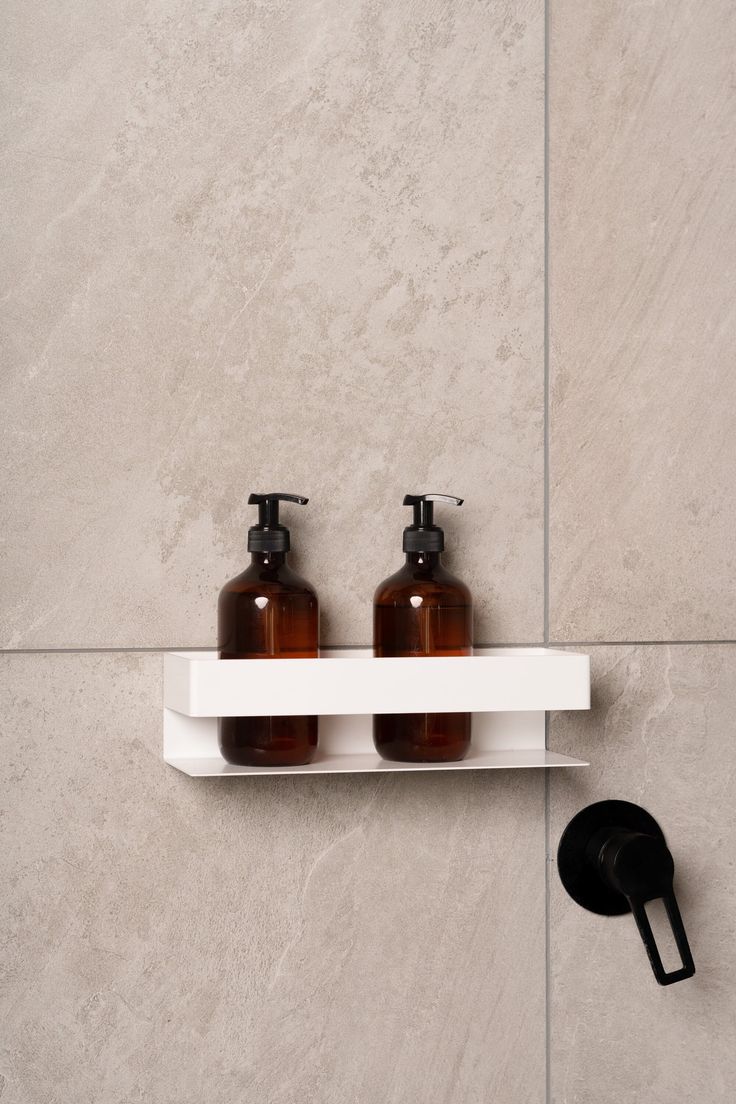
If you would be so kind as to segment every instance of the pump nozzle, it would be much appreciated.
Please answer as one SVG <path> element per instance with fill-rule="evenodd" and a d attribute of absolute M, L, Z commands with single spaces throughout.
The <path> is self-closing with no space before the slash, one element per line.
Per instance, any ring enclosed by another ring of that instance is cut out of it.
<path fill-rule="evenodd" d="M 290 536 L 288 528 L 279 523 L 279 504 L 282 500 L 305 506 L 309 501 L 307 497 L 280 492 L 272 492 L 263 494 L 250 494 L 247 504 L 259 506 L 259 523 L 248 530 L 248 550 L 259 552 L 287 552 L 290 548 Z"/>
<path fill-rule="evenodd" d="M 407 495 L 404 496 L 403 505 L 412 506 L 414 511 L 413 524 L 404 529 L 403 540 L 403 548 L 405 552 L 441 552 L 444 548 L 444 531 L 439 527 L 434 525 L 433 515 L 434 503 L 439 502 L 461 506 L 464 500 L 453 496 L 438 494 Z"/>

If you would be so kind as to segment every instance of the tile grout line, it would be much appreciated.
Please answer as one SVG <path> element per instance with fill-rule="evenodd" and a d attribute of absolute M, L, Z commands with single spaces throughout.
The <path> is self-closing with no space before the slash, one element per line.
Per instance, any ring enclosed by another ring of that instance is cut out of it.
<path fill-rule="evenodd" d="M 551 784 L 550 771 L 545 769 L 544 790 L 545 803 L 544 816 L 544 887 L 545 909 L 544 940 L 545 980 L 545 1023 L 544 1027 L 545 1039 L 545 1104 L 551 1104 L 551 1079 L 552 1075 L 551 1060 L 551 996 L 551 858 L 550 854 L 551 834 Z M 549 712 L 545 719 L 545 743 L 548 747 L 547 733 L 549 725 Z"/>
<path fill-rule="evenodd" d="M 543 63 L 544 104 L 543 111 L 543 301 L 543 496 L 544 503 L 543 519 L 543 638 L 545 647 L 549 645 L 550 635 L 550 449 L 549 414 L 550 349 L 549 344 L 549 105 L 549 0 L 544 0 Z M 550 773 L 547 769 L 544 773 L 544 908 L 544 1023 L 545 1103 L 551 1104 L 551 1042 L 550 877 L 548 855 L 550 835 Z M 545 748 L 549 747 L 550 713 L 545 712 Z"/>
<path fill-rule="evenodd" d="M 736 639 L 725 639 L 631 640 L 581 641 L 547 641 L 509 642 L 477 642 L 474 647 L 486 649 L 543 648 L 547 647 L 561 649 L 576 647 L 594 648 L 599 647 L 617 647 L 728 646 L 736 645 Z M 158 654 L 169 652 L 187 652 L 216 650 L 211 643 L 197 646 L 181 645 L 167 645 L 144 647 L 111 646 L 107 647 L 25 648 L 0 648 L 0 655 L 69 654 Z M 324 643 L 321 648 L 332 651 L 348 651 L 354 649 L 371 649 L 371 643 L 339 644 Z"/>
<path fill-rule="evenodd" d="M 544 17 L 544 142 L 543 165 L 544 184 L 543 189 L 543 344 L 543 637 L 545 645 L 549 642 L 550 630 L 549 556 L 550 546 L 550 459 L 549 404 L 550 359 L 549 354 L 549 118 L 548 95 L 548 57 L 549 53 L 548 0 L 545 0 Z"/>
<path fill-rule="evenodd" d="M 209 644 L 200 646 L 179 646 L 127 647 L 123 646 L 93 647 L 35 648 L 0 649 L 0 655 L 66 654 L 158 654 L 168 652 L 206 651 L 213 650 L 213 646 Z"/>
<path fill-rule="evenodd" d="M 569 647 L 616 647 L 639 646 L 698 646 L 731 645 L 736 644 L 736 639 L 722 638 L 718 639 L 668 639 L 654 640 L 609 640 L 547 641 L 545 646 L 562 648 Z"/>

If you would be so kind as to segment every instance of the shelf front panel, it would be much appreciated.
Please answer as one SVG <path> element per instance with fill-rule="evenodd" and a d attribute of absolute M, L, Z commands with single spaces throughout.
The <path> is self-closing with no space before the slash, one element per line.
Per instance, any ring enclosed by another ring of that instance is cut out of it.
<path fill-rule="evenodd" d="M 219 661 L 216 652 L 169 653 L 165 656 L 164 689 L 165 707 L 190 717 L 294 715 L 330 715 L 429 712 L 522 712 L 589 708 L 589 657 L 550 649 L 485 649 L 470 657 L 433 657 L 373 659 L 364 648 L 324 654 L 320 659 Z"/>

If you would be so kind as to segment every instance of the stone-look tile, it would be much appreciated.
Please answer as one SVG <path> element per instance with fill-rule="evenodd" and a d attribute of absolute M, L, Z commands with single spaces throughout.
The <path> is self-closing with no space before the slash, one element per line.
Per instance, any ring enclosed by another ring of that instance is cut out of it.
<path fill-rule="evenodd" d="M 235 1103 L 410 1104 L 430 1099 L 437 1104 L 539 1104 L 544 1092 L 544 798 L 542 773 L 522 771 L 455 776 L 193 780 L 162 764 L 159 655 L 70 655 L 3 656 L 3 843 L 0 853 L 5 978 L 0 993 L 3 1034 L 0 1075 L 3 1104 L 119 1104 L 142 1100 L 165 1104 Z"/>
<path fill-rule="evenodd" d="M 715 0 L 705 13 L 697 0 L 657 3 L 557 0 L 551 4 L 550 58 L 551 632 L 559 640 L 732 639 L 736 634 L 733 540 L 733 488 L 736 458 L 732 420 L 736 391 L 733 350 L 736 340 L 732 274 L 736 265 L 736 139 L 732 123 L 736 109 L 733 58 L 736 47 L 736 6 L 729 0 Z"/>
<path fill-rule="evenodd" d="M 310 495 L 313 503 L 294 523 L 300 565 L 321 591 L 327 641 L 368 642 L 374 585 L 399 563 L 404 491 L 430 489 L 464 495 L 467 505 L 446 521 L 455 563 L 478 595 L 478 640 L 540 640 L 542 625 L 542 226 L 543 25 L 541 0 L 382 8 L 364 0 L 252 6 L 173 0 L 155 6 L 132 0 L 123 6 L 76 3 L 73 15 L 14 3 L 5 21 L 11 103 L 3 177 L 6 220 L 4 312 L 10 353 L 3 400 L 7 431 L 5 512 L 14 533 L 6 565 L 1 639 L 6 647 L 203 645 L 213 641 L 216 591 L 244 562 L 247 492 L 281 487 Z"/>
<path fill-rule="evenodd" d="M 583 910 L 566 895 L 553 865 L 551 913 L 551 1098 L 554 1104 L 616 1104 L 646 1100 L 652 1104 L 714 1104 L 731 1098 L 736 1077 L 733 1025 L 736 1020 L 736 890 L 733 877 L 736 831 L 733 796 L 736 779 L 736 750 L 733 743 L 733 719 L 736 712 L 736 646 L 593 648 L 594 708 L 590 714 L 554 715 L 551 727 L 553 747 L 591 760 L 587 771 L 551 772 L 551 843 L 554 854 L 565 825 L 577 811 L 593 801 L 614 798 L 640 803 L 659 820 L 675 860 L 675 887 L 696 965 L 696 977 L 663 989 L 656 984 L 631 917 L 603 918 Z"/>

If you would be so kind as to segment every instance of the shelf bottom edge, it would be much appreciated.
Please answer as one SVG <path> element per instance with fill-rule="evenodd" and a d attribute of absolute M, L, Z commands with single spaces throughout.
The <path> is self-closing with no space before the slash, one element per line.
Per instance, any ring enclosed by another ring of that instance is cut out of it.
<path fill-rule="evenodd" d="M 217 757 L 199 757 L 195 758 L 165 757 L 167 764 L 192 777 L 239 777 L 330 774 L 385 773 L 452 771 L 578 767 L 588 766 L 589 762 L 551 751 L 521 751 L 491 752 L 469 759 L 451 763 L 406 763 L 384 760 L 374 754 L 327 755 L 306 765 L 291 767 L 257 767 L 232 765 Z"/>

